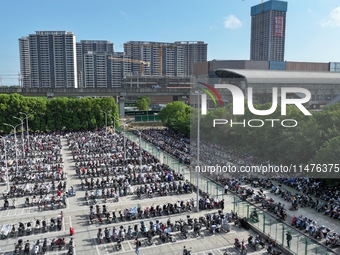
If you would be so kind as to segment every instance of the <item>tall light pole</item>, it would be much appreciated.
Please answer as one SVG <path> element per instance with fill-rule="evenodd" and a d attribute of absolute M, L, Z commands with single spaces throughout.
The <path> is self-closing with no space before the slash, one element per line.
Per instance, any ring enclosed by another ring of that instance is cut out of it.
<path fill-rule="evenodd" d="M 14 129 L 15 141 L 15 150 L 16 166 L 16 173 L 18 170 L 18 164 L 17 149 L 17 140 L 16 133 L 16 129 L 20 124 L 21 126 L 21 123 L 15 126 L 14 126 L 10 124 L 4 123 L 4 125 L 12 127 Z"/>
<path fill-rule="evenodd" d="M 27 115 L 30 113 L 18 112 L 21 114 L 25 115 L 26 123 L 26 129 L 27 137 L 27 141 L 28 149 L 27 147 L 28 151 L 30 146 L 29 137 L 29 131 L 28 118 L 31 116 Z"/>
<path fill-rule="evenodd" d="M 195 91 L 196 94 L 197 92 L 197 105 L 198 109 L 197 114 L 198 114 L 197 121 L 198 121 L 197 126 L 197 165 L 199 170 L 200 168 L 200 118 L 201 112 L 200 95 L 201 95 L 200 91 Z M 196 171 L 196 183 L 197 187 L 196 202 L 196 209 L 198 213 L 199 211 L 199 171 L 200 170 Z M 196 167 L 195 168 L 196 170 Z"/>
<path fill-rule="evenodd" d="M 22 144 L 23 154 L 23 158 L 25 158 L 25 149 L 24 140 L 24 136 L 23 131 L 24 133 L 23 127 L 24 121 L 22 119 L 15 116 L 12 117 L 21 121 L 22 135 L 21 134 L 22 138 L 21 136 L 22 140 Z"/>
<path fill-rule="evenodd" d="M 107 115 L 111 116 L 114 120 L 114 135 L 115 133 L 115 128 L 116 130 L 115 125 L 115 117 L 113 115 L 109 114 Z"/>
<path fill-rule="evenodd" d="M 198 92 L 198 115 L 197 134 L 197 163 L 199 167 L 200 165 L 200 116 L 201 112 L 200 99 L 200 95 Z M 197 206 L 197 212 L 199 212 L 199 171 L 197 171 L 196 174 L 197 174 L 196 178 L 197 190 L 197 195 L 196 199 L 197 203 L 196 208 Z M 200 170 L 200 167 L 199 168 Z"/>
<path fill-rule="evenodd" d="M 125 134 L 126 136 L 125 130 L 126 124 L 124 121 L 124 135 L 123 133 L 124 144 L 123 148 L 124 152 L 124 162 L 126 159 L 126 145 Z"/>
<path fill-rule="evenodd" d="M 107 137 L 107 112 L 105 111 L 101 110 L 99 110 L 105 114 L 105 125 L 106 139 Z"/>
<path fill-rule="evenodd" d="M 142 174 L 142 152 L 141 137 L 141 133 L 143 132 L 139 131 L 139 142 L 140 156 L 140 174 Z"/>
<path fill-rule="evenodd" d="M 6 141 L 4 136 L 0 136 L 3 140 L 4 146 L 5 164 L 6 171 L 5 174 L 6 172 L 6 177 L 7 189 L 9 192 L 9 181 L 8 172 L 7 157 L 7 150 Z"/>

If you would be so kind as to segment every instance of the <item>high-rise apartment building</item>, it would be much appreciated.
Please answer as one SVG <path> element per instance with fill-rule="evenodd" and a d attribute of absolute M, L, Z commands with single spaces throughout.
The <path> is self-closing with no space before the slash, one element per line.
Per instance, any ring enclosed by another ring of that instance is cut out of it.
<path fill-rule="evenodd" d="M 250 60 L 261 61 L 284 61 L 285 40 L 286 26 L 286 22 L 287 2 L 275 0 L 270 0 L 252 7 L 251 8 L 251 39 Z"/>
<path fill-rule="evenodd" d="M 76 44 L 77 54 L 77 65 L 78 83 L 78 87 L 83 88 L 106 88 L 110 79 L 107 66 L 108 62 L 108 56 L 112 55 L 114 51 L 113 44 L 108 41 L 100 40 L 82 40 Z"/>
<path fill-rule="evenodd" d="M 184 74 L 185 76 L 189 76 L 193 75 L 194 62 L 195 63 L 200 62 L 207 61 L 207 44 L 201 41 L 183 41 L 179 42 L 175 42 L 175 43 L 177 50 L 177 63 L 184 63 Z"/>
<path fill-rule="evenodd" d="M 194 63 L 208 60 L 207 59 L 207 44 L 200 41 L 189 41 L 169 43 L 165 42 L 130 41 L 124 44 L 124 52 L 126 56 L 130 56 L 132 60 L 137 60 L 132 63 L 131 70 L 133 74 L 139 74 L 143 72 L 144 75 L 175 76 L 184 77 L 193 75 L 193 69 Z M 138 61 L 144 62 L 139 64 Z"/>
<path fill-rule="evenodd" d="M 62 31 L 36 31 L 36 34 L 32 34 L 19 39 L 20 61 L 23 87 L 52 88 L 77 88 L 77 76 L 76 71 L 77 67 L 76 58 L 76 47 L 75 36 L 72 32 Z"/>

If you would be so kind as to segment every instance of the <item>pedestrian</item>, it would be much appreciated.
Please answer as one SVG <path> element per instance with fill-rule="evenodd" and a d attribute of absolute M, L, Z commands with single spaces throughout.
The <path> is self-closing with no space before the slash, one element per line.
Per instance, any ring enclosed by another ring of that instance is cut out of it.
<path fill-rule="evenodd" d="M 223 213 L 224 207 L 224 200 L 223 198 L 220 202 L 220 205 L 222 213 Z"/>
<path fill-rule="evenodd" d="M 63 220 L 63 211 L 61 211 L 60 214 L 61 220 Z"/>
<path fill-rule="evenodd" d="M 292 236 L 290 232 L 287 232 L 286 236 L 287 240 L 287 245 L 290 250 L 290 241 L 292 240 Z"/>
<path fill-rule="evenodd" d="M 139 252 L 139 247 L 141 246 L 141 242 L 139 241 L 137 237 L 136 236 L 134 243 L 136 246 L 135 252 L 136 254 L 137 255 L 141 254 Z"/>
<path fill-rule="evenodd" d="M 69 231 L 70 229 L 70 236 L 73 236 L 75 232 L 73 227 L 70 227 Z"/>
<path fill-rule="evenodd" d="M 224 188 L 225 192 L 226 195 L 228 192 L 228 188 L 230 187 L 226 184 Z"/>
<path fill-rule="evenodd" d="M 247 248 L 244 242 L 244 239 L 241 244 L 241 255 L 243 255 L 247 254 Z"/>

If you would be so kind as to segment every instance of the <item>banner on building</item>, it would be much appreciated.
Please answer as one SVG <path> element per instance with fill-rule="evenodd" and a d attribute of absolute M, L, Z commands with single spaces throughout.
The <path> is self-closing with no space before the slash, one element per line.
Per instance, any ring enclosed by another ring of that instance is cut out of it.
<path fill-rule="evenodd" d="M 274 28 L 274 37 L 283 37 L 284 23 L 284 17 L 282 16 L 277 16 L 275 17 Z"/>

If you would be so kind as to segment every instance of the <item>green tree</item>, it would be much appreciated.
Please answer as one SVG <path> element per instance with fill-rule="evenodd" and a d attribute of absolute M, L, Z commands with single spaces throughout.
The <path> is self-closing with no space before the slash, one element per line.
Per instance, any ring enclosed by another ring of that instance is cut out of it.
<path fill-rule="evenodd" d="M 317 178 L 328 178 L 326 182 L 332 186 L 339 182 L 338 176 L 339 176 L 339 170 L 340 166 L 338 162 L 339 162 L 340 148 L 340 135 L 325 142 L 310 161 L 307 167 L 311 168 L 312 164 L 314 164 L 313 172 L 308 172 L 309 176 Z M 334 181 L 335 177 L 338 180 Z"/>
<path fill-rule="evenodd" d="M 150 106 L 151 102 L 151 99 L 150 98 L 146 96 L 141 96 L 143 97 L 139 97 L 136 101 L 136 106 L 137 106 L 139 110 L 148 110 Z"/>
<path fill-rule="evenodd" d="M 225 107 L 221 107 L 208 112 L 207 115 L 201 115 L 201 124 L 200 122 L 201 127 L 200 131 L 201 138 L 219 144 L 225 144 L 229 137 L 230 129 L 231 131 L 230 125 L 226 124 L 213 126 L 214 119 L 223 119 L 230 120 L 231 116 L 230 110 Z M 193 127 L 195 130 L 196 133 L 197 125 L 197 114 L 195 114 L 195 127 Z"/>
<path fill-rule="evenodd" d="M 319 164 L 334 164 L 339 162 L 340 148 L 340 135 L 329 140 L 324 142 L 324 143 L 314 156 L 310 161 L 310 163 Z"/>
<path fill-rule="evenodd" d="M 182 102 L 178 101 L 175 101 L 170 103 L 159 112 L 159 117 L 161 121 L 162 121 L 164 125 L 175 132 L 187 135 L 191 134 L 190 133 L 190 106 L 187 105 Z"/>

